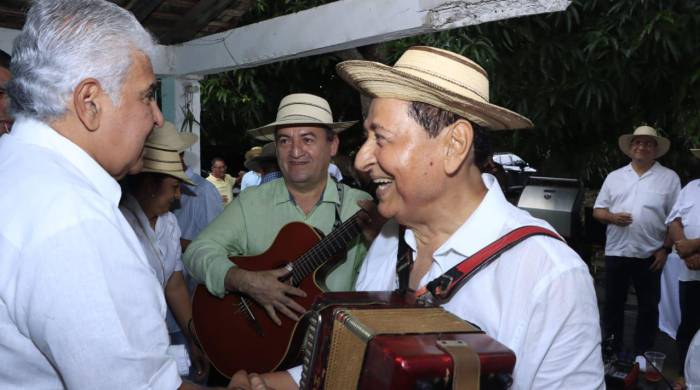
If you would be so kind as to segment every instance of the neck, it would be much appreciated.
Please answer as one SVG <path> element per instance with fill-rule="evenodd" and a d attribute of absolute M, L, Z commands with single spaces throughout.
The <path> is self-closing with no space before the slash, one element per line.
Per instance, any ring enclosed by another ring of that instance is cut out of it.
<path fill-rule="evenodd" d="M 650 169 L 654 164 L 656 160 L 645 161 L 647 160 L 632 160 L 631 164 L 636 173 L 640 175 L 644 173 Z"/>
<path fill-rule="evenodd" d="M 155 226 L 159 216 L 156 210 L 151 201 L 152 197 L 148 194 L 141 192 L 132 194 L 137 201 L 149 222 L 150 227 L 155 230 Z"/>
<path fill-rule="evenodd" d="M 293 183 L 286 182 L 287 189 L 297 205 L 307 214 L 311 211 L 321 197 L 326 187 L 327 176 L 322 182 L 311 187 L 298 186 Z"/>
<path fill-rule="evenodd" d="M 436 250 L 464 224 L 478 207 L 487 193 L 487 189 L 483 183 L 479 170 L 475 168 L 467 173 L 469 175 L 460 175 L 449 178 L 440 198 L 430 202 L 431 205 L 424 216 L 418 215 L 419 219 L 414 222 L 405 223 L 411 229 L 415 235 L 419 252 L 424 252 L 431 255 Z"/>

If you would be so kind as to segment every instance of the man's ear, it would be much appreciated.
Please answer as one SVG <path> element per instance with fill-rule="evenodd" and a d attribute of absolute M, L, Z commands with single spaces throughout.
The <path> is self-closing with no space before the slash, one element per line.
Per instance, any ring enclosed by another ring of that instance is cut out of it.
<path fill-rule="evenodd" d="M 102 98 L 106 95 L 98 80 L 92 78 L 88 78 L 81 81 L 76 87 L 73 92 L 73 105 L 78 118 L 89 131 L 94 131 L 99 129 L 102 111 Z"/>
<path fill-rule="evenodd" d="M 334 157 L 337 153 L 339 146 L 339 139 L 338 135 L 334 135 L 333 139 L 331 142 L 331 157 Z"/>
<path fill-rule="evenodd" d="M 448 128 L 446 133 L 447 137 L 446 141 L 446 154 L 444 162 L 444 167 L 446 174 L 451 175 L 455 174 L 466 161 L 472 148 L 474 133 L 473 127 L 469 121 L 463 119 L 459 119 Z"/>

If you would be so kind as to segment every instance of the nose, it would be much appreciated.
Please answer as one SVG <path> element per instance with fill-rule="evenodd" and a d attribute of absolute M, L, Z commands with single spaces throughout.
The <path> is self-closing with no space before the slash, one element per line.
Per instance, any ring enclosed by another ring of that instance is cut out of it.
<path fill-rule="evenodd" d="M 156 102 L 155 101 L 151 103 L 153 106 L 153 112 L 155 127 L 162 127 L 164 122 L 164 118 L 162 113 Z"/>
<path fill-rule="evenodd" d="M 302 142 L 303 141 L 292 139 L 290 141 L 290 153 L 291 157 L 297 158 L 302 156 L 304 154 Z"/>
<path fill-rule="evenodd" d="M 368 138 L 361 147 L 357 153 L 355 159 L 354 165 L 355 169 L 361 172 L 369 173 L 372 166 L 376 162 L 374 154 L 375 150 L 375 143 Z"/>
<path fill-rule="evenodd" d="M 182 199 L 181 198 L 181 189 L 180 185 L 178 185 L 175 191 L 174 198 L 178 200 Z"/>

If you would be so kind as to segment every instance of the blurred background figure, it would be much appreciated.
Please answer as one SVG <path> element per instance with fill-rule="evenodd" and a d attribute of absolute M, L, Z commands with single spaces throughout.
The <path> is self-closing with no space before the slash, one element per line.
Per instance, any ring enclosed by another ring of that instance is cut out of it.
<path fill-rule="evenodd" d="M 275 142 L 269 142 L 263 146 L 260 154 L 248 160 L 246 160 L 244 164 L 246 168 L 259 173 L 261 176 L 260 185 L 282 177 L 281 171 L 277 162 L 276 149 Z"/>
<path fill-rule="evenodd" d="M 256 186 L 260 184 L 262 177 L 260 173 L 254 170 L 250 170 L 244 174 L 241 180 L 240 187 L 240 192 L 251 186 Z M 260 155 L 262 151 L 262 147 L 258 146 L 254 146 L 244 154 L 245 161 L 249 161 L 251 159 Z"/>
<path fill-rule="evenodd" d="M 6 97 L 5 87 L 7 82 L 9 81 L 11 77 L 9 68 L 11 59 L 10 55 L 0 49 L 0 137 L 1 135 L 10 131 L 12 125 L 12 121 L 8 111 L 8 100 Z"/>
<path fill-rule="evenodd" d="M 211 168 L 210 175 L 205 179 L 214 185 L 219 192 L 221 196 L 222 203 L 224 206 L 231 202 L 233 195 L 233 187 L 235 184 L 235 179 L 230 175 L 226 173 L 227 168 L 226 163 L 223 158 L 216 157 L 211 160 Z"/>

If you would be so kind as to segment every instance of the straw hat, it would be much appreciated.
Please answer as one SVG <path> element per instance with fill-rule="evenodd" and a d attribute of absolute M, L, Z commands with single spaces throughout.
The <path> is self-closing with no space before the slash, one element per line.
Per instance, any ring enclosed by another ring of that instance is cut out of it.
<path fill-rule="evenodd" d="M 158 173 L 168 175 L 178 179 L 188 184 L 195 185 L 184 172 L 182 163 L 179 154 L 173 150 L 163 149 L 147 145 L 144 147 L 143 166 L 141 172 L 147 172 Z"/>
<path fill-rule="evenodd" d="M 244 157 L 246 161 L 251 159 L 259 155 L 262 151 L 262 147 L 260 146 L 254 146 L 249 150 L 245 152 Z"/>
<path fill-rule="evenodd" d="M 416 46 L 408 49 L 392 67 L 377 62 L 354 60 L 341 62 L 336 67 L 338 75 L 360 92 L 371 97 L 391 98 L 426 103 L 457 114 L 479 125 L 493 130 L 529 128 L 534 126 L 530 120 L 519 114 L 489 102 L 489 82 L 487 73 L 482 67 L 465 57 L 449 51 L 425 46 Z"/>
<path fill-rule="evenodd" d="M 700 159 L 700 149 L 690 149 L 690 150 L 695 157 Z"/>
<path fill-rule="evenodd" d="M 179 153 L 184 151 L 192 145 L 197 142 L 198 138 L 197 134 L 182 132 L 178 132 L 174 124 L 168 121 L 165 121 L 162 127 L 155 127 L 146 141 L 146 145 L 152 145 L 156 147 L 174 150 Z"/>
<path fill-rule="evenodd" d="M 260 169 L 260 163 L 267 161 L 276 161 L 276 151 L 275 142 L 269 142 L 262 147 L 262 152 L 256 156 L 246 160 L 244 163 L 245 167 L 250 170 L 256 171 Z"/>
<path fill-rule="evenodd" d="M 666 138 L 658 135 L 657 130 L 649 126 L 638 126 L 632 134 L 625 134 L 619 137 L 618 141 L 618 145 L 622 152 L 626 154 L 627 156 L 632 157 L 630 151 L 633 138 L 639 136 L 648 136 L 652 137 L 656 140 L 657 144 L 656 154 L 654 159 L 657 159 L 667 153 L 670 147 L 670 141 Z"/>
<path fill-rule="evenodd" d="M 285 96 L 281 101 L 279 105 L 276 120 L 271 123 L 261 127 L 249 130 L 248 133 L 259 140 L 274 141 L 274 132 L 276 128 L 281 126 L 302 125 L 318 125 L 330 128 L 338 133 L 354 125 L 358 121 L 338 122 L 334 122 L 332 112 L 328 103 L 325 99 L 314 95 L 303 93 L 296 93 Z"/>

